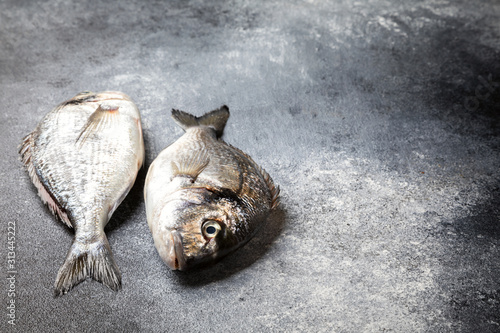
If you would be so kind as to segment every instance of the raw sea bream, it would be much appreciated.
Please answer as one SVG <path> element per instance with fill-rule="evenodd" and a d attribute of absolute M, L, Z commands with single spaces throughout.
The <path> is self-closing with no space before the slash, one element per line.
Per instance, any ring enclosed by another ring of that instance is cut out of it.
<path fill-rule="evenodd" d="M 246 154 L 240 150 L 226 143 L 220 138 L 229 116 L 229 110 L 225 105 L 218 109 L 199 117 L 177 110 L 172 111 L 173 118 L 185 131 L 184 135 L 160 153 L 149 168 L 144 191 L 146 204 L 147 219 L 158 253 L 165 263 L 173 270 L 185 270 L 203 263 L 211 263 L 243 245 L 256 233 L 263 224 L 271 210 L 277 206 L 279 190 L 273 183 L 271 177 Z"/>
<path fill-rule="evenodd" d="M 54 292 L 56 296 L 65 294 L 77 284 L 89 277 L 101 282 L 113 290 L 118 290 L 121 286 L 121 274 L 112 254 L 104 229 L 115 210 L 125 197 L 133 185 L 144 160 L 144 144 L 139 110 L 130 98 L 121 92 L 107 92 L 98 93 L 83 92 L 58 106 L 46 115 L 31 134 L 24 138 L 20 151 L 22 160 L 41 199 L 58 218 L 75 231 L 75 237 L 66 258 L 57 275 Z"/>

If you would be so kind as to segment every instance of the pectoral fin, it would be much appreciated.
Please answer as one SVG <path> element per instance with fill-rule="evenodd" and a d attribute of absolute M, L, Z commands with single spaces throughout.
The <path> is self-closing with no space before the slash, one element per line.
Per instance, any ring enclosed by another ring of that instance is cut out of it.
<path fill-rule="evenodd" d="M 185 155 L 177 161 L 171 161 L 172 171 L 172 178 L 179 176 L 188 177 L 192 179 L 193 183 L 199 175 L 206 167 L 209 163 L 210 159 L 209 159 L 207 151 L 202 149 L 191 155 Z"/>
<path fill-rule="evenodd" d="M 119 107 L 106 105 L 100 105 L 89 117 L 86 123 L 83 127 L 80 133 L 75 142 L 79 148 L 84 144 L 86 140 L 94 134 L 101 131 L 106 128 L 110 125 L 114 116 L 116 116 Z"/>

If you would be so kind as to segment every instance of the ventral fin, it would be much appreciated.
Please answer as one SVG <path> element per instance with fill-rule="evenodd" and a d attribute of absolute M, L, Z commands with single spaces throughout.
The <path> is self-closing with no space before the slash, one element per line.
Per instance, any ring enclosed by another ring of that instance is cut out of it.
<path fill-rule="evenodd" d="M 199 175 L 206 167 L 210 161 L 207 150 L 201 149 L 190 155 L 185 155 L 177 161 L 171 161 L 172 171 L 172 178 L 179 177 L 186 177 L 190 178 L 193 183 Z"/>
<path fill-rule="evenodd" d="M 106 128 L 111 124 L 113 119 L 117 114 L 119 107 L 111 105 L 100 105 L 89 117 L 86 123 L 83 127 L 75 143 L 80 147 L 84 144 L 86 140 L 94 134 L 99 132 Z"/>

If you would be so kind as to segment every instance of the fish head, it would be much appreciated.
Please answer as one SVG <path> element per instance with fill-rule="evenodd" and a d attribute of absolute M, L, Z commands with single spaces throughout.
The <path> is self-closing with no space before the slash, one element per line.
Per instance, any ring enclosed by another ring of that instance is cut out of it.
<path fill-rule="evenodd" d="M 106 113 L 118 114 L 128 116 L 140 122 L 140 115 L 137 107 L 129 96 L 124 93 L 116 91 L 107 91 L 96 93 L 89 91 L 84 91 L 77 94 L 77 95 L 63 103 L 64 106 L 69 105 L 82 105 L 86 104 L 95 110 L 99 110 Z"/>
<path fill-rule="evenodd" d="M 116 112 L 123 116 L 128 116 L 134 119 L 140 119 L 139 111 L 129 96 L 121 92 L 110 91 L 106 91 L 94 95 L 92 102 L 98 103 L 100 107 L 103 111 Z"/>
<path fill-rule="evenodd" d="M 177 199 L 168 202 L 161 211 L 157 230 L 152 229 L 156 248 L 165 263 L 173 270 L 187 270 L 196 266 L 214 261 L 235 249 L 241 242 L 241 236 L 245 234 L 244 225 L 241 221 L 244 217 L 237 203 L 224 199 L 213 200 L 212 194 L 202 192 L 195 195 L 191 194 L 189 199 Z"/>

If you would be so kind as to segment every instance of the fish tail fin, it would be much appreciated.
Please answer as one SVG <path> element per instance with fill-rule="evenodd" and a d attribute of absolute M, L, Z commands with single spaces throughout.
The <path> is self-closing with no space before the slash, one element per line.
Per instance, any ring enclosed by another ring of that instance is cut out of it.
<path fill-rule="evenodd" d="M 97 240 L 89 244 L 85 244 L 75 239 L 69 251 L 65 261 L 59 270 L 54 287 L 54 296 L 57 297 L 65 294 L 75 286 L 89 277 L 102 283 L 114 291 L 118 291 L 121 287 L 121 274 L 118 267 L 115 262 L 107 238 L 103 232 Z"/>
<path fill-rule="evenodd" d="M 225 104 L 219 108 L 215 110 L 209 112 L 199 117 L 197 117 L 186 112 L 174 109 L 172 111 L 172 116 L 174 120 L 179 126 L 185 130 L 191 127 L 198 126 L 202 125 L 210 127 L 215 130 L 217 137 L 222 136 L 223 131 L 230 114 L 229 109 Z"/>

